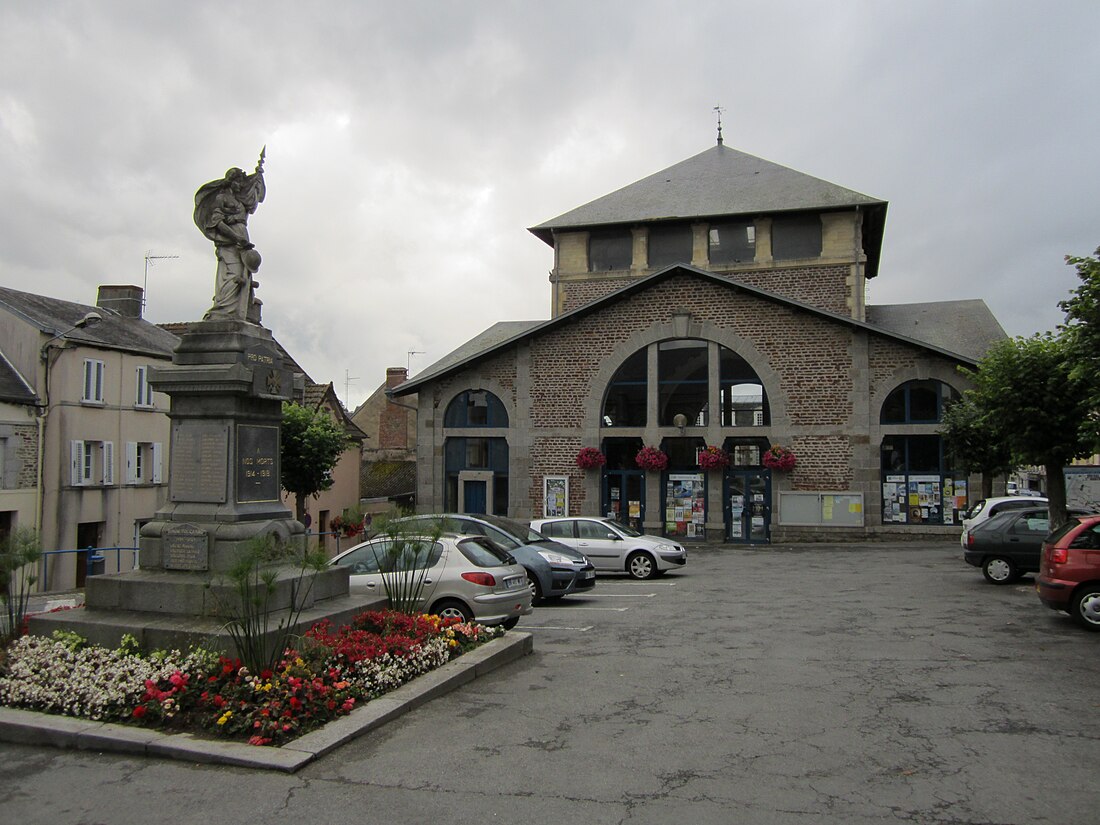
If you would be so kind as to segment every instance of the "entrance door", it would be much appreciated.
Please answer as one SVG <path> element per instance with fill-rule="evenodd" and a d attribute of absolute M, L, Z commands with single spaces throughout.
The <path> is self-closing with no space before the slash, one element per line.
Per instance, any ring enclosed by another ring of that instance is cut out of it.
<path fill-rule="evenodd" d="M 485 514 L 487 501 L 487 486 L 485 481 L 477 480 L 467 480 L 464 484 L 464 496 L 462 512 L 470 514 Z"/>
<path fill-rule="evenodd" d="M 728 540 L 737 543 L 767 543 L 770 539 L 771 490 L 769 469 L 755 470 L 727 470 L 726 479 L 725 511 Z"/>
<path fill-rule="evenodd" d="M 645 479 L 643 471 L 631 470 L 609 470 L 604 473 L 602 500 L 602 514 L 642 533 L 645 514 Z"/>

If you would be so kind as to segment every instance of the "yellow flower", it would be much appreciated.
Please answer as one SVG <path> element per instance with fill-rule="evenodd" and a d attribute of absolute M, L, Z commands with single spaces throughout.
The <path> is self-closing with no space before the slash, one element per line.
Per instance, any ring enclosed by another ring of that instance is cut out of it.
<path fill-rule="evenodd" d="M 227 711 L 217 720 L 216 724 L 220 726 L 225 724 L 229 720 L 233 714 L 232 711 Z"/>

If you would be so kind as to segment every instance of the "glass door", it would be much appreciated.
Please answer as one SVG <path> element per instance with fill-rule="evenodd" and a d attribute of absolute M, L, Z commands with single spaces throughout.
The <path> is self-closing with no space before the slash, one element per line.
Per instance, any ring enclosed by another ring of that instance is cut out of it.
<path fill-rule="evenodd" d="M 642 533 L 645 514 L 645 472 L 632 470 L 608 470 L 604 473 L 601 511 L 605 516 L 613 519 Z"/>
<path fill-rule="evenodd" d="M 726 476 L 725 514 L 728 540 L 737 543 L 767 543 L 770 539 L 771 499 L 770 471 L 765 469 L 755 470 L 728 470 Z"/>

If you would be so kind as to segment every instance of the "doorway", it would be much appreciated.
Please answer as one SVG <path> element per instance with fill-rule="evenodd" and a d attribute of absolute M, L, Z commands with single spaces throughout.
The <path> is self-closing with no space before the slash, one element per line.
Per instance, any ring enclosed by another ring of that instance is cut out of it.
<path fill-rule="evenodd" d="M 604 515 L 632 528 L 642 533 L 645 516 L 645 473 L 639 470 L 609 470 L 604 473 L 601 511 Z"/>
<path fill-rule="evenodd" d="M 748 470 L 727 470 L 724 501 L 727 540 L 736 543 L 768 543 L 770 539 L 771 501 L 771 471 L 766 469 Z"/>

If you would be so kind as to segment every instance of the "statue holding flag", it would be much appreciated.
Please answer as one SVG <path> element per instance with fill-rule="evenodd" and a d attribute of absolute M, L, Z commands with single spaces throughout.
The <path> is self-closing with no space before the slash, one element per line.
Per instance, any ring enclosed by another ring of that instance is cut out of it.
<path fill-rule="evenodd" d="M 194 223 L 214 245 L 218 263 L 213 304 L 204 316 L 204 320 L 241 320 L 259 324 L 261 302 L 253 295 L 258 284 L 252 277 L 260 266 L 261 258 L 249 238 L 247 227 L 248 216 L 254 213 L 259 203 L 263 202 L 266 192 L 262 171 L 267 147 L 263 147 L 254 173 L 249 175 L 237 167 L 229 169 L 223 178 L 208 183 L 199 188 L 195 195 Z"/>

